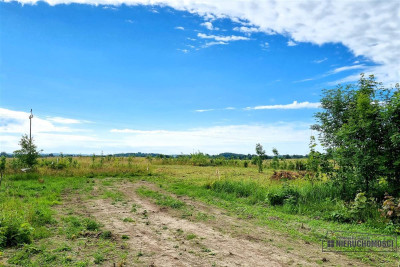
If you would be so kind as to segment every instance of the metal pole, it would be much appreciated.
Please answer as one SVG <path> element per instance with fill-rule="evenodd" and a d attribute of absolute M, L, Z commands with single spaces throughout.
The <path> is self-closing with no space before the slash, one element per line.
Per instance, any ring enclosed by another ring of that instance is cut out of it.
<path fill-rule="evenodd" d="M 31 108 L 31 113 L 29 117 L 30 121 L 30 142 L 32 142 L 31 131 L 32 123 L 33 113 L 32 115 L 32 110 Z"/>

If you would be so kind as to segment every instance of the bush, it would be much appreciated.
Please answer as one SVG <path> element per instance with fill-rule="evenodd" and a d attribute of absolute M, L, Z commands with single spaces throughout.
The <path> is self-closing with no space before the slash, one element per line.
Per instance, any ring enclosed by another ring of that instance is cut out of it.
<path fill-rule="evenodd" d="M 378 210 L 380 211 L 382 216 L 387 219 L 393 222 L 394 223 L 400 223 L 400 200 L 386 194 L 382 205 L 382 209 Z"/>
<path fill-rule="evenodd" d="M 274 206 L 279 205 L 287 204 L 290 205 L 295 205 L 297 204 L 300 197 L 300 193 L 292 187 L 286 184 L 278 191 L 276 192 L 271 192 L 267 194 L 267 198 L 269 203 Z"/>
<path fill-rule="evenodd" d="M 8 247 L 17 246 L 24 244 L 28 244 L 32 242 L 32 235 L 34 230 L 29 223 L 21 223 L 17 220 L 7 220 L 9 221 L 2 220 L 0 223 L 0 248 Z"/>
<path fill-rule="evenodd" d="M 88 218 L 84 219 L 85 228 L 89 231 L 95 231 L 99 230 L 100 226 L 100 224 L 93 220 Z"/>

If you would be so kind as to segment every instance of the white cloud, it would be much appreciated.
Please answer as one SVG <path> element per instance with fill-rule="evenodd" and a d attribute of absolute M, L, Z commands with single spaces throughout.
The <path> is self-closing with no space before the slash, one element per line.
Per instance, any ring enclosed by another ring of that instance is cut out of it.
<path fill-rule="evenodd" d="M 261 106 L 249 107 L 245 108 L 245 110 L 255 110 L 274 109 L 303 109 L 318 108 L 320 107 L 320 103 L 314 103 L 306 101 L 304 102 L 300 102 L 294 101 L 293 103 L 289 104 L 268 105 Z"/>
<path fill-rule="evenodd" d="M 43 149 L 47 152 L 58 152 L 62 151 L 70 153 L 74 152 L 75 153 L 80 152 L 89 146 L 95 147 L 95 143 L 98 139 L 95 137 L 87 134 L 91 131 L 87 129 L 80 129 L 64 126 L 59 126 L 56 124 L 71 124 L 73 125 L 85 123 L 92 123 L 88 121 L 73 119 L 58 117 L 52 117 L 42 118 L 34 114 L 32 121 L 32 134 L 39 149 Z M 29 134 L 29 117 L 30 113 L 0 108 L 0 132 L 1 136 L 0 143 L 1 151 L 13 152 L 14 150 L 18 149 L 18 144 L 22 134 Z M 78 132 L 81 134 L 76 134 Z"/>
<path fill-rule="evenodd" d="M 184 30 L 184 27 L 180 26 L 178 26 L 173 29 L 181 30 Z"/>
<path fill-rule="evenodd" d="M 214 28 L 212 23 L 210 22 L 203 22 L 205 23 L 201 23 L 200 25 L 205 27 L 209 30 L 214 30 L 214 29 L 218 30 L 218 28 Z"/>
<path fill-rule="evenodd" d="M 242 32 L 248 34 L 254 33 L 261 32 L 260 28 L 256 27 L 250 27 L 242 26 L 240 27 L 234 27 L 233 30 L 236 31 Z"/>
<path fill-rule="evenodd" d="M 330 74 L 335 74 L 346 71 L 351 70 L 360 69 L 364 69 L 366 68 L 365 65 L 354 65 L 350 66 L 345 66 L 337 68 L 331 71 Z"/>
<path fill-rule="evenodd" d="M 125 20 L 125 22 L 132 24 L 134 23 L 134 21 L 130 19 L 126 19 L 128 20 Z"/>
<path fill-rule="evenodd" d="M 362 69 L 362 70 L 366 69 L 370 69 L 374 67 L 368 67 L 364 65 L 360 64 L 358 65 L 345 66 L 337 68 L 336 68 L 325 73 L 317 76 L 316 77 L 308 78 L 297 81 L 294 83 L 311 81 L 323 78 L 328 76 L 347 71 L 352 70 Z M 360 78 L 359 73 L 358 73 L 346 77 L 337 81 L 329 82 L 328 81 L 328 85 L 337 85 L 338 83 L 342 83 L 355 81 L 359 79 Z"/>
<path fill-rule="evenodd" d="M 185 54 L 189 52 L 189 50 L 187 49 L 177 49 L 177 50 L 182 52 L 185 53 Z"/>
<path fill-rule="evenodd" d="M 9 109 L 0 108 L 0 133 L 16 133 L 21 134 L 29 132 L 29 117 L 30 113 L 18 111 L 9 110 Z M 78 122 L 78 120 L 57 117 L 50 119 L 43 119 L 34 115 L 32 122 L 32 133 L 47 132 L 68 132 L 77 131 L 71 128 L 63 126 L 61 127 L 54 124 L 53 125 L 54 119 L 59 123 L 67 123 Z"/>
<path fill-rule="evenodd" d="M 201 47 L 205 48 L 203 47 L 209 47 L 215 45 L 227 45 L 228 43 L 220 41 L 214 41 L 210 42 L 204 43 L 206 44 Z"/>
<path fill-rule="evenodd" d="M 307 153 L 307 145 L 310 135 L 309 124 L 298 122 L 296 123 L 281 123 L 266 125 L 236 125 L 209 127 L 175 131 L 159 130 L 144 131 L 133 129 L 112 129 L 110 133 L 121 134 L 118 139 L 129 146 L 124 149 L 128 151 L 134 148 L 143 151 L 170 153 L 180 154 L 178 152 L 190 153 L 194 150 L 199 150 L 206 153 L 215 154 L 225 151 L 232 151 L 238 153 L 254 153 L 254 147 L 256 143 L 262 143 L 267 151 L 273 147 L 277 147 L 281 153 Z"/>
<path fill-rule="evenodd" d="M 123 152 L 155 152 L 168 154 L 191 153 L 193 149 L 208 153 L 215 154 L 228 151 L 239 153 L 253 153 L 255 144 L 260 142 L 266 147 L 276 147 L 283 153 L 307 154 L 307 145 L 310 132 L 308 123 L 299 122 L 279 123 L 264 125 L 234 125 L 207 127 L 181 130 L 165 130 L 115 129 L 104 131 L 98 129 L 92 132 L 83 132 L 77 133 L 70 127 L 58 127 L 48 120 L 35 116 L 33 120 L 33 136 L 39 149 L 43 149 L 45 154 L 53 152 L 99 154 L 103 150 L 105 154 Z M 0 143 L 1 151 L 12 152 L 19 148 L 18 143 L 22 134 L 29 132 L 29 113 L 0 108 L 0 130 L 1 136 Z M 98 124 L 89 124 L 92 128 Z M 231 106 L 224 109 L 233 109 Z"/>
<path fill-rule="evenodd" d="M 241 36 L 230 35 L 232 36 L 225 36 L 209 35 L 201 33 L 198 33 L 197 37 L 204 39 L 214 39 L 215 41 L 228 42 L 232 41 L 247 40 L 251 40 L 247 37 Z"/>
<path fill-rule="evenodd" d="M 269 43 L 267 42 L 263 43 L 260 45 L 260 46 L 265 49 L 269 48 Z"/>
<path fill-rule="evenodd" d="M 90 121 L 84 120 L 80 120 L 68 118 L 58 117 L 46 117 L 46 121 L 47 120 L 51 122 L 62 124 L 76 124 L 87 123 L 91 123 Z"/>
<path fill-rule="evenodd" d="M 198 109 L 200 110 L 195 110 L 195 112 L 201 112 L 199 113 L 205 112 L 214 111 L 214 109 Z"/>
<path fill-rule="evenodd" d="M 287 43 L 288 46 L 295 46 L 298 44 L 292 40 L 289 40 Z"/>

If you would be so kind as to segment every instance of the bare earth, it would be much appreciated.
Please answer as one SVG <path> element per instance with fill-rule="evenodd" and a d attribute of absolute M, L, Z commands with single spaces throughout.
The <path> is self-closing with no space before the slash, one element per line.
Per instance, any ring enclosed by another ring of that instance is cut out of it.
<path fill-rule="evenodd" d="M 321 252 L 320 246 L 299 241 L 293 241 L 287 236 L 269 229 L 256 226 L 250 222 L 226 215 L 223 210 L 183 197 L 179 199 L 212 219 L 200 221 L 182 218 L 178 211 L 168 208 L 157 206 L 149 199 L 138 196 L 135 189 L 142 186 L 168 194 L 155 185 L 144 181 L 134 183 L 123 181 L 112 188 L 124 193 L 127 201 L 114 203 L 109 199 L 93 199 L 86 201 L 73 200 L 82 204 L 86 214 L 94 217 L 103 224 L 105 229 L 110 230 L 113 234 L 129 251 L 130 256 L 126 262 L 127 266 L 321 266 L 365 266 L 358 261 L 350 259 L 343 255 Z M 137 207 L 136 211 L 132 213 L 131 208 L 134 203 Z M 123 221 L 124 218 L 132 218 L 133 222 Z M 127 240 L 120 239 L 124 235 L 129 236 Z M 99 190 L 95 186 L 94 195 Z M 189 234 L 194 234 L 191 239 Z"/>

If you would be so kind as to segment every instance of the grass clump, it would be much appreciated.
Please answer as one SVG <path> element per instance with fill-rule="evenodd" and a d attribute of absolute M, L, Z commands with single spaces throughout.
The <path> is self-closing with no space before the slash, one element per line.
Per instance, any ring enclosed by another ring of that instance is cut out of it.
<path fill-rule="evenodd" d="M 136 190 L 139 195 L 154 199 L 156 204 L 160 206 L 173 208 L 174 209 L 179 209 L 185 206 L 185 203 L 174 198 L 152 190 L 148 189 L 144 187 L 141 187 Z"/>
<path fill-rule="evenodd" d="M 80 236 L 85 236 L 88 232 L 92 232 L 100 230 L 101 225 L 92 219 L 88 218 L 82 218 L 74 216 L 67 216 L 69 217 L 64 217 L 63 219 L 67 224 L 67 226 L 65 232 L 66 236 L 70 239 L 74 239 Z"/>
<path fill-rule="evenodd" d="M 187 235 L 186 236 L 186 240 L 191 240 L 197 238 L 197 235 L 196 235 L 192 233 L 191 233 Z"/>
<path fill-rule="evenodd" d="M 105 259 L 103 254 L 99 252 L 98 252 L 93 255 L 94 259 L 94 263 L 97 264 L 101 264 Z"/>

